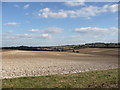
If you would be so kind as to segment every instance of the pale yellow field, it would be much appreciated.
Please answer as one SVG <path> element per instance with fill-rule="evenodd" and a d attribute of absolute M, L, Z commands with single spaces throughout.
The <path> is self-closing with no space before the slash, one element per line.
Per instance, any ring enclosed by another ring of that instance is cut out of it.
<path fill-rule="evenodd" d="M 40 51 L 28 51 L 10 50 L 6 50 L 2 52 L 2 72 L 3 78 L 10 78 L 28 76 L 38 76 L 52 74 L 59 74 L 72 73 L 88 71 L 93 70 L 100 70 L 116 68 L 118 67 L 118 49 L 108 49 L 92 48 L 88 48 L 86 49 L 80 49 L 79 51 L 80 53 L 62 52 L 58 52 Z"/>

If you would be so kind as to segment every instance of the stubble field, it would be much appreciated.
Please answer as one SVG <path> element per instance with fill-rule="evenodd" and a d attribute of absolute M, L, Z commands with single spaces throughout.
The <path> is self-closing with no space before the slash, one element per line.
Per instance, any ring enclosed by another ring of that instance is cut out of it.
<path fill-rule="evenodd" d="M 58 52 L 40 51 L 31 51 L 13 50 L 6 50 L 1 52 L 2 54 L 2 77 L 5 78 L 26 77 L 27 76 L 38 76 L 56 74 L 61 74 L 74 73 L 87 71 L 102 70 L 118 68 L 118 49 L 114 48 L 107 49 L 103 48 L 102 49 L 98 48 L 87 48 L 85 49 L 79 49 L 79 53 L 63 52 Z"/>

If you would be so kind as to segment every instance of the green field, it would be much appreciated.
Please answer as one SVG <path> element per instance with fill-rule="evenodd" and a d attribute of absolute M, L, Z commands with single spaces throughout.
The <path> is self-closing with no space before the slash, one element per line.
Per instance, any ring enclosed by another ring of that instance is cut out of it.
<path fill-rule="evenodd" d="M 113 69 L 113 70 L 94 71 L 89 72 L 77 73 L 72 74 L 56 75 L 41 76 L 33 77 L 25 77 L 10 79 L 3 79 L 3 88 L 114 88 L 118 87 L 118 71 L 117 69 Z"/>

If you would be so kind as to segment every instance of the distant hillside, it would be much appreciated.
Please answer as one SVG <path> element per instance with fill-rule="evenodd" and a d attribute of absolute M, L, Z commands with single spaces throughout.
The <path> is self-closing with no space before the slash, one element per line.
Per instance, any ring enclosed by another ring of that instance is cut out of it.
<path fill-rule="evenodd" d="M 76 45 L 69 45 L 59 46 L 55 46 L 41 47 L 34 47 L 24 46 L 10 47 L 2 47 L 3 51 L 4 49 L 17 50 L 25 50 L 40 51 L 66 51 L 73 50 L 73 53 L 75 49 L 88 48 L 119 48 L 120 46 L 120 44 L 116 43 L 86 43 L 88 44 Z"/>

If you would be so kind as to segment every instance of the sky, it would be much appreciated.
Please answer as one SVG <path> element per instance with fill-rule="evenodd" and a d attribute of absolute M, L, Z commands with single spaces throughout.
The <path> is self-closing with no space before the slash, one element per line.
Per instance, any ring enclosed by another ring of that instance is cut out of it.
<path fill-rule="evenodd" d="M 71 45 L 82 44 L 86 43 L 105 42 L 111 43 L 118 42 L 118 4 L 114 2 L 63 2 L 3 2 L 2 5 L 2 45 L 5 46 L 19 46 L 23 45 L 30 46 L 40 46 Z"/>
<path fill-rule="evenodd" d="M 2 13 L 0 13 L 0 26 L 1 24 L 0 31 L 0 47 L 2 47 Z M 2 5 L 0 1 L 0 11 L 2 11 Z"/>

